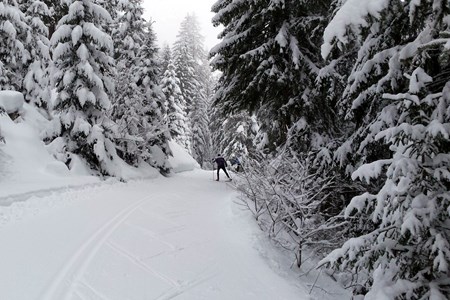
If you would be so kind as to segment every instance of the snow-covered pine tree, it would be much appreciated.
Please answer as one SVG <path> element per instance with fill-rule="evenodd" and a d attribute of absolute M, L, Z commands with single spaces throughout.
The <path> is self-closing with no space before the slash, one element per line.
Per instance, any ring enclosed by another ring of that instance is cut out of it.
<path fill-rule="evenodd" d="M 201 166 L 203 166 L 204 162 L 209 162 L 215 155 L 212 150 L 211 122 L 209 113 L 210 109 L 210 103 L 213 96 L 214 84 L 209 63 L 205 56 L 198 67 L 197 75 L 198 73 L 199 90 L 192 104 L 192 110 L 190 114 L 190 118 L 192 126 L 192 153 L 194 158 L 198 161 Z"/>
<path fill-rule="evenodd" d="M 56 27 L 59 21 L 62 17 L 68 13 L 68 6 L 66 2 L 64 1 L 44 0 L 40 0 L 46 4 L 50 12 L 50 14 L 48 17 L 44 17 L 44 20 L 43 20 L 45 24 L 48 28 L 49 33 L 48 38 L 50 39 L 56 29 Z M 27 2 L 30 0 L 22 0 L 21 1 Z"/>
<path fill-rule="evenodd" d="M 179 86 L 179 80 L 176 75 L 174 64 L 169 60 L 167 68 L 161 81 L 161 86 L 167 102 L 167 120 L 171 138 L 188 151 L 190 148 L 190 129 L 186 125 L 187 118 L 185 108 L 185 104 Z"/>
<path fill-rule="evenodd" d="M 176 41 L 173 47 L 173 54 L 177 77 L 180 79 L 180 87 L 183 97 L 186 102 L 186 111 L 188 115 L 192 109 L 192 103 L 200 87 L 200 83 L 198 81 L 198 62 L 193 56 L 188 29 L 187 24 L 188 24 L 187 20 L 184 20 Z"/>
<path fill-rule="evenodd" d="M 30 55 L 26 47 L 26 39 L 29 28 L 26 22 L 25 16 L 20 10 L 16 0 L 5 0 L 0 2 L 0 90 L 11 90 L 22 91 L 23 78 L 26 73 L 26 63 L 30 60 Z"/>
<path fill-rule="evenodd" d="M 180 47 L 188 47 L 188 52 L 192 59 L 195 63 L 200 64 L 207 58 L 207 53 L 204 46 L 204 38 L 201 34 L 201 28 L 197 16 L 194 14 L 187 14 L 181 23 L 177 38 L 174 45 L 174 49 L 176 50 Z"/>
<path fill-rule="evenodd" d="M 143 89 L 138 87 L 137 82 L 138 78 L 135 74 L 140 72 L 140 59 L 138 54 L 144 42 L 144 25 L 142 0 L 120 0 L 118 7 L 120 10 L 120 15 L 115 21 L 113 36 L 115 50 L 116 72 L 116 76 L 115 81 L 116 91 L 113 103 L 112 118 L 118 125 L 118 131 L 117 142 L 119 155 L 129 164 L 137 166 L 145 153 L 147 153 L 146 142 L 143 136 L 143 129 L 148 127 L 146 115 L 146 101 Z"/>
<path fill-rule="evenodd" d="M 123 7 L 124 6 L 128 5 L 127 2 L 131 0 L 103 0 L 98 3 L 108 11 L 112 19 L 115 20 L 119 17 L 118 13 Z"/>
<path fill-rule="evenodd" d="M 207 59 L 207 55 L 203 43 L 203 38 L 200 32 L 200 27 L 196 16 L 188 14 L 182 22 L 177 39 L 174 45 L 174 59 L 177 75 L 180 80 L 180 88 L 186 103 L 186 110 L 192 134 L 191 139 L 191 153 L 196 160 L 202 165 L 204 161 L 209 161 L 211 153 L 211 135 L 208 115 L 209 99 L 212 90 L 211 83 L 211 73 Z"/>
<path fill-rule="evenodd" d="M 222 0 L 215 3 L 212 9 L 216 14 L 212 21 L 216 25 L 223 25 L 224 29 L 220 36 L 223 40 L 211 50 L 210 55 L 214 58 L 212 64 L 214 68 L 222 72 L 214 102 L 221 104 L 225 113 L 246 110 L 257 115 L 263 132 L 267 136 L 263 139 L 269 151 L 273 151 L 279 145 L 286 141 L 287 130 L 303 116 L 309 125 L 313 125 L 320 130 L 323 120 L 327 117 L 328 107 L 320 102 L 321 97 L 315 97 L 315 80 L 319 71 L 318 65 L 320 61 L 319 48 L 321 37 L 321 31 L 324 27 L 330 1 L 321 1 L 314 5 L 307 1 L 296 1 L 292 0 L 282 1 L 269 0 L 260 2 L 257 6 L 251 1 L 234 1 Z"/>
<path fill-rule="evenodd" d="M 191 147 L 192 151 L 192 155 L 203 168 L 203 163 L 210 161 L 212 156 L 212 143 L 210 129 L 210 121 L 208 113 L 209 111 L 209 104 L 205 94 L 205 90 L 200 90 L 200 92 L 194 99 L 191 112 L 190 117 L 192 136 Z"/>
<path fill-rule="evenodd" d="M 220 151 L 226 157 L 239 157 L 237 158 L 253 157 L 256 151 L 254 143 L 257 134 L 258 128 L 256 120 L 256 117 L 249 116 L 245 111 L 237 114 L 228 116 L 221 125 L 224 133 L 223 138 L 217 141 L 219 148 L 224 150 Z"/>
<path fill-rule="evenodd" d="M 380 95 L 384 92 L 403 91 L 408 87 L 402 79 L 404 70 L 399 62 L 399 51 L 407 42 L 411 35 L 416 36 L 419 27 L 418 23 L 410 24 L 408 8 L 409 4 L 399 1 L 393 1 L 385 0 L 373 5 L 368 5 L 351 1 L 344 4 L 331 21 L 324 33 L 325 42 L 322 46 L 322 54 L 325 58 L 329 56 L 336 56 L 337 48 L 341 48 L 344 56 L 349 52 L 357 51 L 357 55 L 347 62 L 352 67 L 348 75 L 344 91 L 338 102 L 337 107 L 347 129 L 342 140 L 345 141 L 335 154 L 336 158 L 350 175 L 360 164 L 379 158 L 387 157 L 389 151 L 385 146 L 374 140 L 375 133 L 369 133 L 368 128 L 369 124 L 374 120 L 386 102 L 380 100 Z M 342 28 L 351 28 L 347 33 L 343 33 Z M 357 13 L 353 12 L 355 7 L 361 8 Z M 390 10 L 384 10 L 388 5 Z M 369 20 L 368 24 L 365 18 Z"/>
<path fill-rule="evenodd" d="M 174 63 L 173 60 L 173 56 L 171 48 L 170 47 L 168 43 L 164 44 L 160 51 L 159 56 L 161 73 L 163 77 L 165 73 L 168 69 L 169 63 Z"/>
<path fill-rule="evenodd" d="M 114 90 L 113 80 L 108 75 L 110 70 L 114 68 L 113 45 L 111 37 L 103 29 L 112 21 L 107 11 L 99 5 L 97 0 L 67 0 L 68 12 L 59 22 L 55 32 L 51 39 L 54 68 L 53 79 L 58 94 L 54 104 L 55 115 L 53 132 L 49 132 L 51 138 L 57 138 L 64 143 L 64 147 L 68 154 L 73 153 L 79 155 L 89 164 L 91 168 L 103 174 L 113 174 L 110 163 L 116 155 L 115 147 L 110 129 L 113 125 L 108 117 L 107 112 L 111 105 L 110 98 Z"/>
<path fill-rule="evenodd" d="M 193 100 L 196 96 L 197 90 L 198 92 L 199 83 L 196 76 L 195 67 L 195 61 L 191 57 L 189 53 L 187 45 L 178 44 L 174 46 L 174 62 L 176 74 L 180 81 L 180 91 L 186 105 L 185 104 L 186 115 L 188 116 L 186 124 L 190 130 L 192 127 L 189 113 L 190 113 L 192 105 Z M 189 136 L 190 144 L 192 140 L 192 136 Z M 191 148 L 187 150 L 192 154 L 192 150 Z"/>
<path fill-rule="evenodd" d="M 30 54 L 30 61 L 28 65 L 28 71 L 24 79 L 23 84 L 25 92 L 25 100 L 42 109 L 42 113 L 48 114 L 49 104 L 51 95 L 50 86 L 50 64 L 51 60 L 50 53 L 50 42 L 48 38 L 49 33 L 44 21 L 50 17 L 50 11 L 45 3 L 41 1 L 34 1 L 28 0 L 22 2 L 22 6 L 25 11 L 26 19 L 30 29 L 27 39 L 27 48 Z"/>
<path fill-rule="evenodd" d="M 352 174 L 353 178 L 367 181 L 367 192 L 353 198 L 345 213 L 347 219 L 358 225 L 355 229 L 359 236 L 346 242 L 342 247 L 332 252 L 323 262 L 337 268 L 360 274 L 368 274 L 369 278 L 360 284 L 369 289 L 365 299 L 447 299 L 450 294 L 450 215 L 450 163 L 450 104 L 449 95 L 450 87 L 448 62 L 450 53 L 447 46 L 449 39 L 449 7 L 446 1 L 406 1 L 384 0 L 372 5 L 356 1 L 348 1 L 341 7 L 325 33 L 324 57 L 332 50 L 333 45 L 346 42 L 349 34 L 357 36 L 361 42 L 358 58 L 350 78 L 344 101 L 350 101 L 347 112 L 357 125 L 354 134 L 347 139 L 346 144 L 356 144 L 358 151 L 348 153 L 361 153 L 363 164 Z M 383 152 L 374 153 L 370 148 L 378 143 Z"/>
<path fill-rule="evenodd" d="M 140 62 L 136 71 L 137 80 L 137 84 L 142 90 L 145 97 L 145 115 L 147 119 L 148 128 L 143 128 L 148 153 L 145 157 L 147 162 L 151 165 L 157 168 L 164 174 L 170 172 L 170 166 L 168 162 L 168 155 L 172 155 L 168 143 L 170 136 L 167 119 L 166 121 L 165 116 L 167 116 L 165 104 L 165 96 L 161 89 L 158 76 L 160 72 L 157 58 L 158 50 L 156 43 L 156 36 L 153 30 L 152 21 L 145 22 L 145 33 L 143 43 L 138 54 Z"/>

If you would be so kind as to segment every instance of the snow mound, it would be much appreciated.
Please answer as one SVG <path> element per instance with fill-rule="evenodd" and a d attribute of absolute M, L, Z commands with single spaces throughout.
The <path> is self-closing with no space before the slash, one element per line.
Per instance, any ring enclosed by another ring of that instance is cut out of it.
<path fill-rule="evenodd" d="M 169 162 L 171 166 L 174 173 L 179 173 L 187 171 L 191 171 L 195 169 L 199 169 L 200 167 L 197 161 L 188 154 L 186 149 L 175 142 L 170 140 L 169 145 L 172 152 L 173 157 L 169 157 Z"/>
<path fill-rule="evenodd" d="M 13 121 L 7 114 L 0 115 L 0 125 L 4 142 L 0 142 L 0 198 L 9 197 L 34 191 L 56 188 L 77 186 L 89 183 L 99 182 L 99 179 L 92 176 L 83 176 L 87 174 L 78 174 L 69 169 L 62 163 L 57 160 L 47 149 L 39 134 L 41 133 L 49 121 L 39 114 L 36 109 L 26 103 L 22 103 L 20 110 L 20 117 Z M 20 101 L 15 99 L 17 109 Z M 8 111 L 10 111 L 12 106 L 8 106 Z M 8 105 L 15 101 L 11 100 Z"/>
<path fill-rule="evenodd" d="M 65 142 L 61 139 L 56 139 L 47 146 L 42 140 L 42 134 L 51 126 L 51 122 L 41 115 L 38 110 L 29 104 L 21 102 L 22 95 L 18 96 L 15 92 L 1 93 L 8 96 L 2 96 L 2 106 L 7 112 L 18 111 L 18 117 L 14 120 L 7 114 L 0 114 L 1 137 L 0 142 L 0 206 L 4 203 L 13 203 L 23 195 L 33 192 L 81 186 L 88 184 L 96 184 L 101 182 L 101 177 L 95 176 L 95 172 L 90 169 L 82 157 L 65 151 Z M 127 164 L 112 150 L 110 155 L 107 166 L 110 173 L 124 181 L 147 178 L 155 178 L 160 176 L 159 171 L 143 161 L 136 167 Z M 198 167 L 197 162 L 179 146 L 172 142 L 171 147 L 175 157 L 170 159 L 175 172 L 191 170 Z M 111 142 L 106 146 L 114 148 Z"/>
<path fill-rule="evenodd" d="M 6 90 L 4 91 L 0 91 L 0 107 L 8 113 L 13 113 L 18 112 L 22 109 L 24 102 L 24 98 L 23 94 L 20 93 L 15 91 L 10 91 Z"/>

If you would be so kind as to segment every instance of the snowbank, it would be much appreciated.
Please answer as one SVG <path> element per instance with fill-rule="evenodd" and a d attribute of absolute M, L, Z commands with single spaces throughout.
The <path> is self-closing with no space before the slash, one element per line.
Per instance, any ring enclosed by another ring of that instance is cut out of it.
<path fill-rule="evenodd" d="M 174 141 L 170 141 L 169 146 L 173 153 L 173 157 L 169 157 L 169 162 L 171 166 L 174 173 L 178 173 L 187 171 L 191 171 L 195 169 L 199 169 L 200 167 L 197 161 L 189 155 L 185 149 Z"/>
<path fill-rule="evenodd" d="M 0 107 L 8 113 L 13 113 L 18 112 L 22 109 L 24 102 L 24 98 L 23 94 L 20 93 L 15 91 L 0 91 Z"/>
<path fill-rule="evenodd" d="M 4 142 L 0 142 L 0 204 L 14 202 L 15 197 L 31 192 L 58 189 L 102 182 L 100 178 L 95 176 L 82 159 L 74 154 L 70 154 L 70 169 L 64 163 L 66 154 L 63 148 L 64 142 L 57 139 L 49 145 L 45 145 L 41 138 L 41 134 L 49 125 L 49 121 L 45 118 L 31 105 L 22 102 L 23 96 L 13 92 L 2 92 L 2 107 L 8 112 L 19 111 L 19 117 L 14 121 L 6 114 L 0 115 L 0 126 Z M 157 177 L 161 175 L 158 170 L 143 162 L 136 168 L 127 164 L 115 154 L 109 167 L 113 169 L 113 174 L 119 178 L 128 180 Z M 194 170 L 200 168 L 198 163 L 189 155 L 185 149 L 174 142 L 169 143 L 174 156 L 169 158 L 169 162 L 175 173 Z"/>
<path fill-rule="evenodd" d="M 40 133 L 48 123 L 46 119 L 36 111 L 36 109 L 27 104 L 22 104 L 20 111 L 20 116 L 16 121 L 12 121 L 8 115 L 0 115 L 0 126 L 4 139 L 4 143 L 0 143 L 0 198 L 4 197 L 8 197 L 33 191 L 81 185 L 90 183 L 99 182 L 99 179 L 92 176 L 84 176 L 87 174 L 78 174 L 71 171 L 61 162 L 55 159 L 47 150 L 40 137 Z M 1 103 L 8 103 L 8 112 L 12 109 L 18 109 L 20 101 L 18 96 L 9 98 L 10 100 Z"/>

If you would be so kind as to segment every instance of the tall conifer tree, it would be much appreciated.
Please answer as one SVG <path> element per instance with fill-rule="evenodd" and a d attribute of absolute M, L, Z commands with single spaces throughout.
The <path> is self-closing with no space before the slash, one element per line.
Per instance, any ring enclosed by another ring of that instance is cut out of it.
<path fill-rule="evenodd" d="M 11 90 L 22 91 L 22 86 L 23 78 L 26 73 L 26 66 L 30 58 L 30 55 L 26 48 L 27 36 L 29 30 L 24 13 L 20 11 L 18 3 L 14 0 L 8 0 L 0 2 L 0 90 Z"/>
<path fill-rule="evenodd" d="M 370 278 L 363 283 L 370 290 L 366 297 L 372 299 L 386 297 L 394 299 L 446 299 L 450 293 L 450 237 L 448 212 L 450 208 L 449 177 L 443 174 L 449 174 L 450 142 L 450 128 L 448 64 L 449 52 L 447 48 L 450 10 L 447 1 L 413 1 L 385 0 L 372 7 L 361 2 L 351 1 L 344 3 L 325 32 L 323 55 L 327 56 L 336 44 L 346 47 L 346 42 L 356 37 L 361 46 L 341 102 L 348 120 L 355 122 L 353 134 L 348 136 L 338 156 L 353 155 L 357 169 L 351 176 L 366 183 L 367 192 L 353 198 L 344 215 L 355 223 L 354 229 L 361 234 L 344 244 L 342 248 L 335 250 L 323 261 L 336 268 L 347 269 L 354 273 L 368 272 Z M 355 11 L 356 6 L 359 14 L 348 20 L 348 14 Z"/>
<path fill-rule="evenodd" d="M 143 90 L 138 87 L 136 72 L 139 68 L 140 60 L 138 54 L 144 42 L 144 25 L 142 1 L 138 0 L 120 1 L 117 8 L 120 9 L 120 16 L 115 20 L 115 24 L 113 32 L 113 39 L 115 44 L 116 78 L 115 82 L 116 89 L 115 98 L 113 104 L 112 118 L 118 125 L 118 132 L 117 141 L 119 153 L 127 163 L 137 166 L 140 160 L 147 151 L 142 129 L 148 127 L 145 115 L 146 105 L 145 96 Z"/>
<path fill-rule="evenodd" d="M 318 50 L 321 39 L 320 31 L 324 28 L 329 1 L 322 1 L 312 5 L 307 0 L 297 1 L 260 1 L 257 6 L 251 1 L 231 1 L 224 0 L 216 2 L 212 9 L 216 14 L 213 20 L 215 25 L 223 25 L 224 29 L 220 36 L 223 40 L 210 53 L 213 58 L 213 67 L 222 72 L 214 102 L 220 105 L 224 113 L 246 110 L 257 115 L 261 125 L 261 129 L 266 134 L 265 143 L 269 151 L 273 151 L 276 147 L 284 142 L 289 128 L 303 118 L 307 120 L 306 124 L 313 127 L 316 132 L 322 130 L 322 120 L 327 118 L 327 106 L 321 104 L 322 97 L 317 97 L 315 80 L 319 72 L 320 57 Z"/>
<path fill-rule="evenodd" d="M 108 12 L 94 0 L 67 0 L 68 12 L 59 22 L 56 31 L 52 36 L 53 60 L 55 68 L 53 80 L 58 93 L 54 107 L 57 115 L 55 119 L 56 126 L 52 136 L 62 138 L 66 151 L 80 155 L 93 169 L 105 174 L 111 174 L 110 163 L 115 154 L 115 148 L 110 130 L 112 124 L 108 117 L 107 110 L 111 107 L 110 98 L 114 90 L 113 80 L 108 75 L 114 66 L 112 38 L 105 32 L 105 28 L 112 21 Z"/>
<path fill-rule="evenodd" d="M 45 3 L 41 1 L 26 1 L 22 4 L 25 11 L 26 19 L 30 29 L 27 40 L 27 47 L 30 53 L 30 61 L 28 64 L 28 71 L 24 79 L 25 100 L 44 110 L 45 114 L 48 114 L 49 104 L 51 95 L 50 90 L 50 65 L 51 61 L 50 52 L 50 42 L 48 38 L 49 33 L 44 21 L 50 17 L 51 12 Z"/>
<path fill-rule="evenodd" d="M 179 87 L 179 80 L 176 75 L 175 71 L 175 67 L 170 59 L 167 68 L 161 81 L 161 86 L 167 102 L 167 117 L 168 125 L 171 137 L 173 139 L 187 150 L 190 150 L 190 128 L 187 127 L 186 123 L 187 119 L 184 100 Z"/>
<path fill-rule="evenodd" d="M 171 156 L 171 151 L 168 145 L 168 140 L 170 139 L 165 102 L 165 96 L 161 89 L 160 82 L 160 69 L 158 63 L 158 48 L 156 44 L 156 36 L 153 30 L 152 22 L 150 21 L 145 23 L 145 33 L 142 46 L 138 54 L 140 61 L 137 66 L 136 75 L 138 79 L 137 84 L 141 89 L 145 97 L 145 116 L 149 127 L 144 130 L 148 153 L 146 160 L 153 166 L 157 168 L 163 173 L 168 173 L 170 168 L 167 159 L 169 154 Z"/>
<path fill-rule="evenodd" d="M 211 150 L 211 137 L 209 119 L 208 115 L 209 99 L 211 89 L 210 80 L 211 74 L 206 52 L 204 49 L 203 38 L 200 32 L 200 28 L 196 16 L 188 14 L 182 22 L 177 39 L 174 45 L 174 60 L 177 76 L 180 80 L 180 87 L 182 95 L 186 103 L 186 110 L 191 130 L 191 147 L 190 152 L 197 161 L 201 164 L 205 161 L 209 161 Z"/>

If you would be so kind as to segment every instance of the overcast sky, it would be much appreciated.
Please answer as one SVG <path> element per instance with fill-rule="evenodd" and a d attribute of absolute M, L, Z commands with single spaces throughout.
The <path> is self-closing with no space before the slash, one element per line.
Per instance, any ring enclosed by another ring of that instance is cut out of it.
<path fill-rule="evenodd" d="M 159 46 L 166 42 L 172 45 L 176 38 L 181 22 L 188 13 L 195 13 L 202 29 L 202 34 L 205 38 L 205 46 L 209 49 L 214 46 L 220 41 L 216 38 L 220 30 L 212 26 L 211 20 L 214 15 L 211 11 L 211 7 L 217 0 L 143 0 L 143 4 L 145 9 L 145 18 L 147 19 L 151 18 L 154 22 L 154 29 L 157 35 Z"/>

